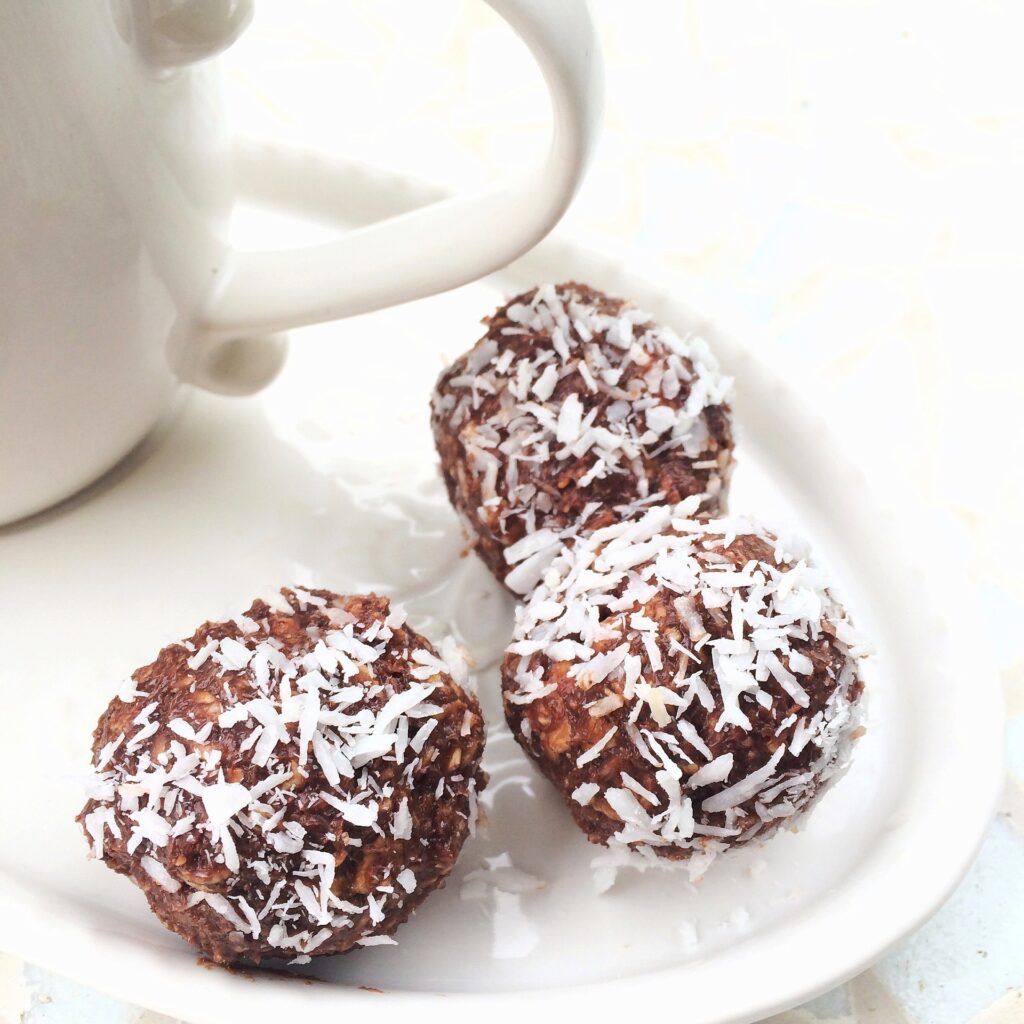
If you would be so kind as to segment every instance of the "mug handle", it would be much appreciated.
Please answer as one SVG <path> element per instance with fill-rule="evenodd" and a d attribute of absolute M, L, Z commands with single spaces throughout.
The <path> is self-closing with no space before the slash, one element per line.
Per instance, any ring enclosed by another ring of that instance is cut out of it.
<path fill-rule="evenodd" d="M 478 193 L 447 199 L 352 231 L 337 240 L 290 251 L 230 251 L 217 273 L 219 279 L 188 358 L 184 378 L 210 390 L 234 394 L 250 393 L 271 380 L 283 357 L 283 339 L 274 332 L 368 312 L 454 288 L 501 268 L 541 240 L 561 218 L 578 187 L 596 139 L 603 101 L 603 75 L 596 33 L 585 0 L 485 0 L 524 40 L 543 72 L 550 95 L 554 122 L 550 149 L 541 165 L 517 172 L 501 183 Z"/>

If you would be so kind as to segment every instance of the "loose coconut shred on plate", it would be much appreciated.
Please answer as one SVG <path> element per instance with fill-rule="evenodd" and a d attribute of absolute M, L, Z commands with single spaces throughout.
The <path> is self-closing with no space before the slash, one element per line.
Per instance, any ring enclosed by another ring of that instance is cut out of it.
<path fill-rule="evenodd" d="M 847 765 L 852 742 L 860 732 L 862 686 L 857 663 L 868 650 L 805 550 L 746 518 L 694 519 L 699 499 L 692 498 L 674 507 L 658 506 L 565 544 L 549 565 L 539 586 L 518 613 L 515 633 L 501 666 L 506 716 L 516 738 L 563 794 L 577 823 L 592 841 L 607 846 L 599 885 L 607 885 L 617 865 L 653 866 L 684 861 L 696 878 L 717 853 L 764 836 L 795 819 Z"/>
<path fill-rule="evenodd" d="M 488 319 L 485 337 L 441 375 L 432 398 L 432 425 L 449 496 L 483 561 L 513 594 L 526 595 L 540 579 L 565 530 L 592 529 L 621 518 L 620 507 L 676 502 L 698 493 L 708 511 L 722 511 L 732 466 L 731 381 L 720 373 L 712 353 L 700 336 L 681 337 L 627 302 L 580 284 L 544 285 L 515 298 Z"/>
<path fill-rule="evenodd" d="M 392 932 L 452 870 L 465 838 L 475 829 L 477 796 L 487 779 L 480 767 L 485 733 L 477 700 L 463 689 L 466 668 L 450 643 L 443 657 L 382 598 L 293 589 L 272 605 L 259 600 L 235 620 L 202 626 L 191 639 L 165 648 L 153 663 L 138 670 L 101 718 L 94 737 L 94 782 L 80 819 L 95 855 L 140 885 L 159 920 L 219 962 L 289 956 L 295 963 L 362 945 L 388 943 Z"/>

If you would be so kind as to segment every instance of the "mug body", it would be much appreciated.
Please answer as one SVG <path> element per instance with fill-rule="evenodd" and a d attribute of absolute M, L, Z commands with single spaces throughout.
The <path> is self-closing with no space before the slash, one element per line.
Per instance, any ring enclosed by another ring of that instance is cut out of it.
<path fill-rule="evenodd" d="M 130 451 L 168 410 L 176 386 L 175 359 L 186 345 L 225 251 L 223 240 L 232 200 L 228 145 L 210 65 L 171 67 L 152 60 L 147 5 L 137 0 L 36 0 L 0 5 L 0 524 L 51 506 L 91 482 Z"/>

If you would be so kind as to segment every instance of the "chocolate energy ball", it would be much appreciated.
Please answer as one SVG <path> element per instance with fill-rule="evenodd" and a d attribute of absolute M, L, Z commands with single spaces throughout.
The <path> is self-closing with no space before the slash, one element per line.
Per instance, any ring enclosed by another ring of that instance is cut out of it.
<path fill-rule="evenodd" d="M 202 625 L 190 639 L 164 648 L 153 663 L 139 669 L 102 715 L 94 735 L 94 778 L 91 796 L 79 817 L 94 854 L 141 887 L 158 919 L 217 962 L 289 957 L 295 962 L 383 942 L 450 873 L 467 835 L 474 832 L 477 794 L 487 780 L 480 767 L 485 732 L 477 701 L 458 684 L 454 653 L 446 660 L 380 597 L 285 589 L 273 608 L 259 599 L 235 620 Z"/>
<path fill-rule="evenodd" d="M 563 532 L 600 527 L 643 504 L 672 503 L 701 493 L 704 507 L 717 513 L 723 509 L 732 462 L 730 380 L 722 376 L 706 344 L 698 337 L 681 338 L 627 302 L 580 284 L 546 285 L 516 297 L 485 321 L 487 333 L 439 377 L 432 399 L 432 427 L 449 496 L 485 564 L 512 593 L 525 594 L 537 583 Z"/>
<path fill-rule="evenodd" d="M 515 634 L 502 663 L 504 710 L 515 737 L 564 797 L 578 825 L 592 842 L 654 858 L 702 860 L 791 823 L 847 765 L 852 741 L 859 733 L 861 691 L 857 661 L 867 650 L 806 553 L 787 545 L 763 528 L 741 517 L 695 521 L 693 499 L 676 508 L 656 507 L 630 521 L 603 528 L 561 550 L 528 603 L 519 609 Z"/>

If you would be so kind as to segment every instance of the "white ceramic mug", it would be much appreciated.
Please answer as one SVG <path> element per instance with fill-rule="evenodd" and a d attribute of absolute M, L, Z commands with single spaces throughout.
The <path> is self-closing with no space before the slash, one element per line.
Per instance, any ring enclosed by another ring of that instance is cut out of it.
<path fill-rule="evenodd" d="M 592 24 L 583 0 L 486 0 L 524 39 L 544 72 L 555 118 L 547 161 L 486 192 L 448 200 L 355 231 L 329 243 L 286 253 L 234 252 L 223 241 L 233 197 L 228 135 L 220 114 L 214 68 L 203 60 L 229 45 L 249 22 L 250 0 L 34 0 L 0 4 L 0 524 L 49 507 L 92 481 L 126 455 L 159 421 L 181 381 L 236 395 L 256 390 L 272 378 L 282 359 L 281 329 L 362 313 L 453 287 L 496 269 L 538 242 L 560 218 L 576 189 L 595 136 L 601 98 L 600 66 Z"/>

